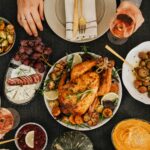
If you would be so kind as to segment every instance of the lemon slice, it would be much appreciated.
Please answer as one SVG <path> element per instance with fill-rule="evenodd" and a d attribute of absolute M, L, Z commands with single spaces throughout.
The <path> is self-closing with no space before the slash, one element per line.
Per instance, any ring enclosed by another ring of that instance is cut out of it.
<path fill-rule="evenodd" d="M 30 131 L 30 133 L 29 131 L 25 137 L 25 143 L 26 143 L 28 147 L 33 148 L 34 148 L 34 134 L 35 136 L 34 131 Z"/>
<path fill-rule="evenodd" d="M 73 58 L 72 67 L 72 68 L 76 65 L 80 63 L 82 63 L 82 59 L 80 55 L 78 54 L 74 54 Z"/>
<path fill-rule="evenodd" d="M 52 90 L 50 91 L 46 91 L 45 90 L 44 95 L 47 100 L 56 100 L 58 97 L 58 91 L 56 90 Z"/>
<path fill-rule="evenodd" d="M 101 100 L 103 104 L 103 101 L 108 101 L 106 100 L 113 101 L 119 98 L 119 97 L 116 93 L 112 92 L 108 93 L 102 97 L 102 98 Z"/>

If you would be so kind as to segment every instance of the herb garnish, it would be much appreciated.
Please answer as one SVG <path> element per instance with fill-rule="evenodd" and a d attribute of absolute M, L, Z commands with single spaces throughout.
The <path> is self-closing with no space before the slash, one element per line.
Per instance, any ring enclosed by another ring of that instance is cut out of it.
<path fill-rule="evenodd" d="M 71 70 L 72 65 L 73 61 L 73 56 L 71 56 L 67 55 L 67 72 L 70 72 Z"/>
<path fill-rule="evenodd" d="M 114 69 L 113 68 L 112 73 L 113 78 L 117 79 L 118 77 L 118 72 L 119 72 L 123 69 Z"/>
<path fill-rule="evenodd" d="M 76 96 L 78 101 L 81 100 L 82 96 L 86 94 L 86 95 L 94 91 L 92 90 L 94 89 L 88 89 L 88 90 L 81 92 L 77 92 L 79 93 L 73 94 Z M 71 98 L 71 95 L 66 96 L 69 98 Z"/>
<path fill-rule="evenodd" d="M 84 45 L 85 46 L 81 46 L 81 49 L 86 55 L 88 52 L 89 47 Z"/>

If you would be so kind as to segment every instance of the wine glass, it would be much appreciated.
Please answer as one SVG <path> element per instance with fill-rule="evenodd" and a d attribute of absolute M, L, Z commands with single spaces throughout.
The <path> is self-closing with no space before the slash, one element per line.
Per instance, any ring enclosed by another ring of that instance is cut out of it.
<path fill-rule="evenodd" d="M 134 14 L 138 12 L 141 15 L 140 12 L 136 7 L 140 7 L 142 0 L 122 0 L 122 2 L 124 1 L 128 1 L 130 2 L 125 4 L 128 4 L 128 7 L 134 7 L 134 9 L 128 8 L 125 6 L 121 5 L 121 9 L 120 6 L 118 9 L 119 11 L 113 19 L 111 23 L 110 24 L 110 29 L 108 33 L 107 34 L 108 38 L 110 42 L 117 45 L 121 45 L 127 42 L 128 38 L 137 30 L 137 23 L 136 25 L 137 19 Z M 139 23 L 140 24 L 143 22 Z M 135 12 L 136 10 L 137 12 Z M 139 16 L 141 17 L 143 16 Z M 131 2 L 133 3 L 130 3 Z"/>

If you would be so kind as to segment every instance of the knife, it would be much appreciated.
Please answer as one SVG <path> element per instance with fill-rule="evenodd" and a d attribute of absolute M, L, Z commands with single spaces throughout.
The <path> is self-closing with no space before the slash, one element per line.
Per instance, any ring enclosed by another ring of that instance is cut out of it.
<path fill-rule="evenodd" d="M 78 28 L 78 22 L 79 18 L 78 11 L 78 0 L 74 0 L 74 8 L 73 21 L 73 38 L 75 38 L 77 34 Z"/>

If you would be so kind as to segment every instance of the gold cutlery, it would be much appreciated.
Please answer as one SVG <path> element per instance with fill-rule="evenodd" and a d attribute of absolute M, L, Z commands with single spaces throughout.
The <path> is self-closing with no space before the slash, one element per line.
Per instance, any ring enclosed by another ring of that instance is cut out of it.
<path fill-rule="evenodd" d="M 18 138 L 16 138 L 12 139 L 3 141 L 0 141 L 0 145 L 12 142 L 16 140 L 18 140 Z"/>
<path fill-rule="evenodd" d="M 118 58 L 129 66 L 134 69 L 134 67 L 127 61 L 121 56 L 110 47 L 111 46 L 105 45 L 105 48 L 110 52 L 116 56 Z"/>
<path fill-rule="evenodd" d="M 78 28 L 78 23 L 79 19 L 77 18 L 79 18 L 78 13 L 78 0 L 74 0 L 74 10 L 73 23 L 73 38 L 75 38 L 77 34 Z"/>
<path fill-rule="evenodd" d="M 85 33 L 86 27 L 86 20 L 84 16 L 83 15 L 83 0 L 80 0 L 80 12 L 79 25 L 79 33 Z"/>

